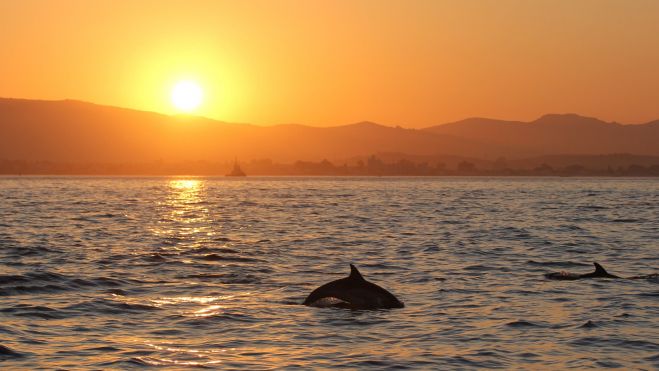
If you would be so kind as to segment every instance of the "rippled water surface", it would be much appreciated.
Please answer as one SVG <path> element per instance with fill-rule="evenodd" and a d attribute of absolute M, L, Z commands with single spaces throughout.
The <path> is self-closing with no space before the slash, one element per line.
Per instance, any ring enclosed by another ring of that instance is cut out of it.
<path fill-rule="evenodd" d="M 0 178 L 0 369 L 117 369 L 155 367 L 179 369 L 188 367 L 265 369 L 343 367 L 380 369 L 521 368 L 659 368 L 659 283 L 658 279 L 551 281 L 542 274 L 554 271 L 592 272 L 592 261 L 598 261 L 612 273 L 627 276 L 659 272 L 659 179 L 315 178 L 14 178 Z M 356 264 L 366 278 L 388 289 L 406 303 L 405 309 L 370 311 L 307 307 L 299 305 L 311 290 L 324 283 L 348 275 L 350 262 Z"/>

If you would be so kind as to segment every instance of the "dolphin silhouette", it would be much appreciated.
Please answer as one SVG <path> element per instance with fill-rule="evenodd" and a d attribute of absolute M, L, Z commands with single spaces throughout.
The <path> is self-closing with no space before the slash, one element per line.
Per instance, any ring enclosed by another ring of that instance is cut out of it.
<path fill-rule="evenodd" d="M 624 278 L 615 275 L 609 274 L 601 265 L 594 261 L 595 271 L 590 273 L 585 274 L 581 274 L 566 272 L 558 272 L 548 273 L 544 276 L 549 279 L 560 280 L 573 280 L 595 278 L 606 278 L 619 279 Z"/>
<path fill-rule="evenodd" d="M 354 265 L 350 264 L 351 273 L 348 277 L 330 282 L 319 287 L 312 291 L 303 303 L 304 305 L 322 307 L 338 307 L 351 309 L 355 310 L 360 309 L 380 309 L 403 308 L 404 304 L 388 291 L 381 287 L 373 283 L 366 281 Z"/>

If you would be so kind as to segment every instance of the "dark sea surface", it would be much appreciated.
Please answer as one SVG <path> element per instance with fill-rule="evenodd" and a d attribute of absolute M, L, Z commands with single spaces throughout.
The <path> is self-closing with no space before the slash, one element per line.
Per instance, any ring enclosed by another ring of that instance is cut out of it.
<path fill-rule="evenodd" d="M 610 273 L 625 276 L 659 273 L 659 179 L 492 178 L 188 178 L 0 177 L 0 369 L 63 369 L 204 368 L 265 370 L 283 368 L 426 369 L 547 369 L 584 368 L 659 369 L 659 279 L 555 281 L 546 279 L 543 274 L 556 271 L 593 272 L 592 261 L 600 262 Z M 404 309 L 365 311 L 300 306 L 311 289 L 349 274 L 349 263 L 355 263 L 365 278 L 386 288 L 407 304 Z"/>

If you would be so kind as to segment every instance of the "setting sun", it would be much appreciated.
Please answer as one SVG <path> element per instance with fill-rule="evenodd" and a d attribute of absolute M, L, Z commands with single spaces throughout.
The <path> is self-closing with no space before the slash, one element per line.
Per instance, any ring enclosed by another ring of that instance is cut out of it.
<path fill-rule="evenodd" d="M 202 103 L 203 97 L 203 92 L 200 86 L 196 82 L 188 80 L 177 82 L 171 92 L 171 99 L 172 103 L 179 111 L 190 112 L 196 109 Z"/>

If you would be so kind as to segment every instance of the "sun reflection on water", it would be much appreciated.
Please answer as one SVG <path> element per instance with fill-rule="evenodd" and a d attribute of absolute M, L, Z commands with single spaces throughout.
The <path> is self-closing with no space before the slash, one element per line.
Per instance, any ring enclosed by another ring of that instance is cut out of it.
<path fill-rule="evenodd" d="M 151 228 L 152 233 L 162 238 L 162 244 L 169 250 L 176 250 L 199 247 L 215 234 L 211 228 L 212 222 L 206 199 L 205 181 L 201 179 L 175 178 L 168 181 L 166 194 L 157 204 L 160 216 L 156 225 Z"/>
<path fill-rule="evenodd" d="M 197 179 L 174 179 L 176 180 L 171 180 L 169 184 L 171 188 L 179 190 L 190 190 L 195 191 L 199 189 L 201 185 L 201 181 Z"/>
<path fill-rule="evenodd" d="M 226 349 L 191 349 L 178 347 L 168 346 L 163 346 L 151 343 L 146 343 L 144 344 L 156 350 L 161 350 L 173 352 L 179 352 L 193 354 L 213 354 L 222 353 L 226 352 Z"/>
<path fill-rule="evenodd" d="M 225 307 L 218 305 L 211 305 L 209 306 L 201 309 L 194 312 L 194 316 L 197 317 L 209 317 L 222 313 L 222 309 L 226 308 Z"/>
<path fill-rule="evenodd" d="M 226 300 L 231 299 L 235 297 L 234 295 L 228 295 L 224 296 L 216 296 L 194 297 L 185 296 L 177 297 L 164 297 L 157 299 L 151 300 L 155 303 L 159 305 L 169 305 L 185 303 L 208 304 L 220 300 Z"/>

